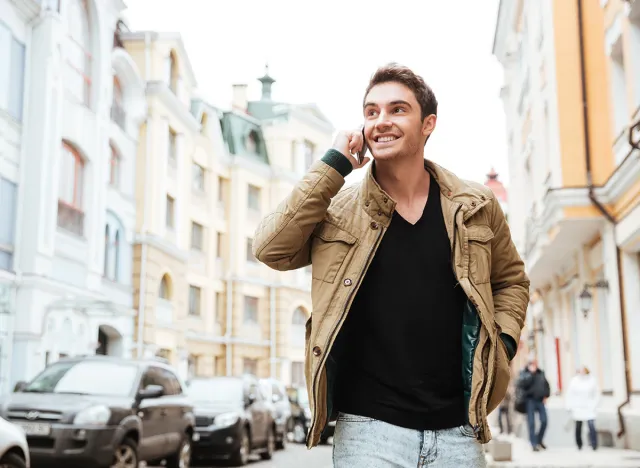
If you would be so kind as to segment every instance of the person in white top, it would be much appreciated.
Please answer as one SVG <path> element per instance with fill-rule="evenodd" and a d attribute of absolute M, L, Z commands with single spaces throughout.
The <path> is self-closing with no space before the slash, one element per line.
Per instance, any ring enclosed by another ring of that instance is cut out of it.
<path fill-rule="evenodd" d="M 590 372 L 586 365 L 574 376 L 570 383 L 566 398 L 566 407 L 571 413 L 572 418 L 575 422 L 575 432 L 576 442 L 578 449 L 582 449 L 582 424 L 586 421 L 588 425 L 590 446 L 595 450 L 597 449 L 597 435 L 595 426 L 596 412 L 600 399 L 600 391 L 596 380 Z"/>

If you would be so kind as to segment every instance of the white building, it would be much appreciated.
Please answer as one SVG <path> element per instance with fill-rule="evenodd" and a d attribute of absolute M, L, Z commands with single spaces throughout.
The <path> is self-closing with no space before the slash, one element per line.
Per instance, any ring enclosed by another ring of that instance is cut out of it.
<path fill-rule="evenodd" d="M 119 17 L 125 6 L 121 0 L 71 0 L 42 2 L 44 7 L 31 0 L 0 1 L 0 18 L 7 19 L 13 36 L 11 61 L 19 65 L 22 52 L 25 58 L 24 101 L 21 120 L 0 119 L 0 124 L 11 129 L 2 146 L 2 177 L 18 185 L 14 249 L 2 239 L 0 249 L 13 255 L 8 274 L 1 276 L 10 287 L 10 320 L 5 319 L 13 338 L 10 354 L 13 365 L 7 370 L 6 359 L 0 369 L 3 379 L 0 391 L 7 391 L 16 381 L 31 378 L 49 362 L 65 355 L 102 353 L 128 355 L 131 351 L 134 329 L 131 247 L 135 228 L 135 166 L 139 126 L 146 113 L 143 81 L 133 62 L 118 42 Z M 12 80 L 19 80 L 19 74 L 12 68 Z M 5 47 L 6 39 L 0 36 L 0 48 Z M 12 192 L 3 186 L 3 194 Z M 0 76 L 6 69 L 0 66 Z"/>

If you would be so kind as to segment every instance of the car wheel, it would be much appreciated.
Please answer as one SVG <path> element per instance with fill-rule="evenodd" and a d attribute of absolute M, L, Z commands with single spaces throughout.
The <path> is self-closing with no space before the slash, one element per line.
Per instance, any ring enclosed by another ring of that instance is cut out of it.
<path fill-rule="evenodd" d="M 9 453 L 4 456 L 0 461 L 0 468 L 27 468 L 26 461 L 21 456 L 16 453 Z"/>
<path fill-rule="evenodd" d="M 268 430 L 266 447 L 264 453 L 263 451 L 260 455 L 263 460 L 268 460 L 272 459 L 275 451 L 275 432 L 272 426 Z"/>
<path fill-rule="evenodd" d="M 111 468 L 137 468 L 139 464 L 137 443 L 132 439 L 126 438 L 117 447 L 114 454 L 114 458 L 112 463 Z"/>
<path fill-rule="evenodd" d="M 184 438 L 177 452 L 170 457 L 166 461 L 166 468 L 189 468 L 191 460 L 191 439 L 187 434 Z"/>
<path fill-rule="evenodd" d="M 245 466 L 248 462 L 251 451 L 251 444 L 249 432 L 249 428 L 245 428 L 241 433 L 241 437 L 240 446 L 231 458 L 231 462 L 233 466 Z"/>

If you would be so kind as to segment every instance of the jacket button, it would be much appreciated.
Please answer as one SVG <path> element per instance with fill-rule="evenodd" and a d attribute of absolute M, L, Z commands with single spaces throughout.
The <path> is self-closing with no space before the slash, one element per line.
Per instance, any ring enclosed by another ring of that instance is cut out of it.
<path fill-rule="evenodd" d="M 448 193 L 449 198 L 451 196 L 452 194 L 452 193 L 450 190 Z"/>
<path fill-rule="evenodd" d="M 365 203 L 365 206 L 369 207 L 368 206 L 370 205 L 370 201 L 368 199 Z"/>
<path fill-rule="evenodd" d="M 320 348 L 321 347 L 315 346 L 312 351 L 314 356 L 318 357 L 319 356 L 320 356 L 322 352 Z"/>
<path fill-rule="evenodd" d="M 378 229 L 379 226 L 377 222 L 372 222 L 370 225 L 371 229 L 375 229 L 374 230 Z"/>
<path fill-rule="evenodd" d="M 383 212 L 382 211 L 378 211 L 378 216 L 382 216 L 383 214 Z"/>
<path fill-rule="evenodd" d="M 345 286 L 351 286 L 352 284 L 352 280 L 349 278 L 344 279 L 344 282 L 343 282 Z"/>
<path fill-rule="evenodd" d="M 473 207 L 477 206 L 476 205 L 475 201 L 471 203 L 471 206 Z"/>
<path fill-rule="evenodd" d="M 388 198 L 386 197 L 384 197 L 383 200 L 384 203 L 387 203 L 388 202 Z"/>

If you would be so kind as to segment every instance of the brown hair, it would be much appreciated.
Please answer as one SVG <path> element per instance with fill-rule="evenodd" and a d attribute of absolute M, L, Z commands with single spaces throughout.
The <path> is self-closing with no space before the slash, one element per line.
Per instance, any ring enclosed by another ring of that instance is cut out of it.
<path fill-rule="evenodd" d="M 372 76 L 364 96 L 364 101 L 372 88 L 377 85 L 388 82 L 396 82 L 402 84 L 411 90 L 414 94 L 421 108 L 421 120 L 424 120 L 427 116 L 432 114 L 437 115 L 437 110 L 438 102 L 432 90 L 426 83 L 422 77 L 416 74 L 408 67 L 395 63 L 390 63 L 379 68 Z"/>

